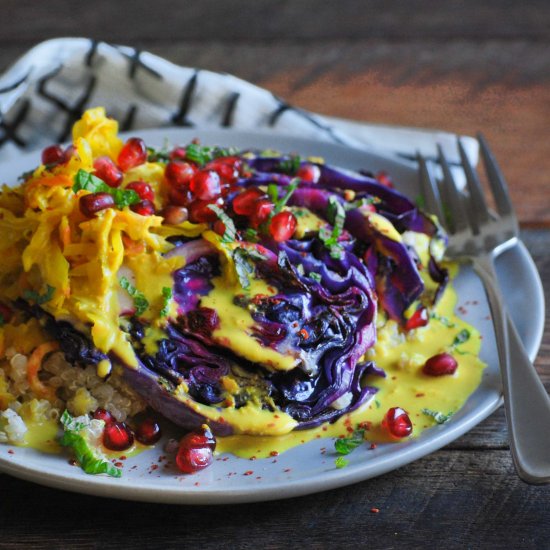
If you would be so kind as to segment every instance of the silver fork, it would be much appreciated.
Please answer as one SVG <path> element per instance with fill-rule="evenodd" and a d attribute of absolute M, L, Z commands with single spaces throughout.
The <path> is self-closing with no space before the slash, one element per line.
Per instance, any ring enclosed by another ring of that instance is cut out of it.
<path fill-rule="evenodd" d="M 550 399 L 528 356 L 502 299 L 494 266 L 494 260 L 502 252 L 516 245 L 518 241 L 518 225 L 509 196 L 504 178 L 483 136 L 479 135 L 480 147 L 488 180 L 495 200 L 497 213 L 492 212 L 488 207 L 476 172 L 470 163 L 460 140 L 458 144 L 462 167 L 466 177 L 468 194 L 460 192 L 457 188 L 446 158 L 439 147 L 439 161 L 443 174 L 441 194 L 437 183 L 430 171 L 425 159 L 418 155 L 422 196 L 424 196 L 426 209 L 437 216 L 449 234 L 448 257 L 463 261 L 469 261 L 482 281 L 487 294 L 493 320 L 501 372 L 505 407 L 512 457 L 519 476 L 528 483 L 550 483 Z"/>

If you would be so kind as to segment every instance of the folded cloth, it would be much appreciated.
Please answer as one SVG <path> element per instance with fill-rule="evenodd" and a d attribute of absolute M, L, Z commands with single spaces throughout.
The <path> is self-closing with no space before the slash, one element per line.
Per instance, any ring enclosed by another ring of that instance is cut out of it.
<path fill-rule="evenodd" d="M 412 161 L 418 151 L 430 159 L 436 155 L 436 145 L 440 144 L 451 162 L 458 162 L 456 135 L 444 132 L 391 126 L 367 124 L 322 116 L 294 107 L 266 90 L 230 75 L 175 65 L 155 55 L 125 46 L 112 45 L 84 38 L 59 38 L 40 43 L 25 54 L 0 77 L 0 162 L 21 149 L 32 149 L 69 139 L 72 125 L 86 108 L 101 105 L 106 107 L 108 114 L 121 122 L 121 130 L 175 126 L 203 128 L 229 127 L 241 130 L 257 130 L 334 142 Z M 477 164 L 477 141 L 465 136 L 463 142 L 472 163 Z"/>

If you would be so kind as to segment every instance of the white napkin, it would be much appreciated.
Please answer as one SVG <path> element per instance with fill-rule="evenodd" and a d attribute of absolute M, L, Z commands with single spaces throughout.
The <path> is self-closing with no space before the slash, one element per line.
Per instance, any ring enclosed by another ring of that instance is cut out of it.
<path fill-rule="evenodd" d="M 199 128 L 230 127 L 241 130 L 259 130 L 334 142 L 412 161 L 418 151 L 430 159 L 436 155 L 436 144 L 440 144 L 451 163 L 459 161 L 456 145 L 457 135 L 439 131 L 370 124 L 322 116 L 293 107 L 266 90 L 230 75 L 175 65 L 155 55 L 129 47 L 112 45 L 83 38 L 59 38 L 40 43 L 25 54 L 0 77 L 0 160 L 7 159 L 22 148 L 33 149 L 54 142 L 63 142 L 69 138 L 72 124 L 86 108 L 100 105 L 105 106 L 109 115 L 119 120 L 123 130 L 180 125 Z M 477 140 L 463 136 L 463 142 L 472 163 L 477 165 L 478 153 Z"/>

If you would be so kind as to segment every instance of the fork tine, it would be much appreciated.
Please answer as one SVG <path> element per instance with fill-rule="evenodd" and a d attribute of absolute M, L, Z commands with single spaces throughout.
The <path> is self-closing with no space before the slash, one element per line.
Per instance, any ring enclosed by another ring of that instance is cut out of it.
<path fill-rule="evenodd" d="M 484 197 L 484 193 L 478 177 L 469 160 L 460 138 L 458 138 L 458 147 L 461 159 L 462 165 L 466 178 L 470 199 L 471 207 L 469 210 L 471 224 L 475 233 L 479 233 L 479 226 L 490 220 L 487 204 Z"/>
<path fill-rule="evenodd" d="M 486 140 L 482 134 L 478 132 L 478 140 L 489 182 L 494 196 L 498 214 L 501 216 L 514 215 L 514 212 L 508 191 L 507 184 L 495 159 L 488 145 Z"/>
<path fill-rule="evenodd" d="M 421 191 L 426 203 L 425 208 L 430 212 L 436 215 L 440 222 L 444 224 L 446 223 L 445 217 L 442 209 L 440 196 L 437 184 L 430 171 L 424 157 L 417 151 L 417 160 L 419 164 L 420 184 Z"/>
<path fill-rule="evenodd" d="M 467 228 L 469 223 L 467 215 L 464 206 L 464 196 L 458 190 L 453 176 L 447 160 L 443 152 L 442 147 L 438 143 L 438 159 L 442 168 L 443 176 L 443 192 L 445 203 L 451 214 L 451 232 L 458 232 Z"/>

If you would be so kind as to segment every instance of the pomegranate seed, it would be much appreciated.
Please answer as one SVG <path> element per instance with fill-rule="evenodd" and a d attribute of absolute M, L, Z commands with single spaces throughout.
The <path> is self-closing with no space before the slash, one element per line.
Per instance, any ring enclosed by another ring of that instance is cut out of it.
<path fill-rule="evenodd" d="M 256 228 L 260 225 L 267 220 L 275 205 L 268 199 L 260 199 L 255 202 L 253 207 L 253 211 L 250 222 L 252 227 Z"/>
<path fill-rule="evenodd" d="M 118 156 L 118 165 L 123 171 L 127 171 L 146 162 L 147 158 L 147 150 L 144 141 L 139 138 L 130 138 L 122 148 Z"/>
<path fill-rule="evenodd" d="M 220 177 L 216 172 L 210 170 L 198 171 L 190 182 L 190 189 L 196 196 L 198 198 L 202 200 L 210 200 L 215 198 L 221 194 Z"/>
<path fill-rule="evenodd" d="M 412 433 L 413 429 L 412 423 L 407 413 L 401 407 L 395 407 L 388 410 L 381 424 L 390 432 L 388 433 L 397 438 L 403 438 L 408 436 Z"/>
<path fill-rule="evenodd" d="M 223 199 L 219 199 L 215 201 L 196 200 L 189 204 L 188 208 L 190 221 L 194 223 L 208 223 L 214 222 L 218 219 L 216 213 L 211 210 L 207 205 L 214 204 L 219 206 L 223 205 Z"/>
<path fill-rule="evenodd" d="M 254 206 L 256 202 L 259 198 L 265 197 L 265 194 L 260 190 L 256 188 L 249 188 L 235 196 L 232 205 L 234 212 L 239 215 L 243 215 L 248 216 L 252 214 L 254 210 Z"/>
<path fill-rule="evenodd" d="M 126 424 L 122 422 L 111 422 L 105 426 L 103 434 L 103 444 L 107 449 L 115 451 L 121 451 L 126 450 L 132 446 L 134 442 L 134 436 L 132 432 Z"/>
<path fill-rule="evenodd" d="M 186 157 L 186 149 L 183 147 L 176 147 L 170 152 L 169 156 L 170 160 L 184 160 Z"/>
<path fill-rule="evenodd" d="M 384 171 L 381 171 L 376 174 L 375 178 L 377 179 L 379 183 L 387 187 L 392 188 L 394 187 L 393 182 L 389 175 Z"/>
<path fill-rule="evenodd" d="M 275 215 L 271 220 L 269 228 L 269 231 L 274 240 L 278 242 L 283 242 L 291 238 L 296 229 L 297 223 L 296 217 L 290 212 L 286 211 L 282 211 Z"/>
<path fill-rule="evenodd" d="M 150 418 L 145 418 L 137 427 L 135 431 L 135 436 L 137 440 L 141 443 L 145 445 L 153 445 L 160 439 L 161 435 L 161 428 L 157 422 Z"/>
<path fill-rule="evenodd" d="M 190 164 L 186 162 L 172 161 L 167 164 L 165 171 L 165 177 L 170 184 L 175 187 L 180 187 L 189 184 L 191 180 L 194 176 L 197 170 Z"/>
<path fill-rule="evenodd" d="M 432 376 L 450 375 L 454 374 L 458 366 L 457 362 L 453 356 L 447 353 L 440 353 L 429 358 L 426 362 L 423 368 L 423 372 L 427 375 Z"/>
<path fill-rule="evenodd" d="M 113 415 L 108 411 L 107 410 L 102 408 L 99 408 L 94 411 L 93 415 L 92 415 L 94 419 L 98 420 L 102 420 L 106 423 L 104 424 L 109 424 L 115 421 L 115 419 Z"/>
<path fill-rule="evenodd" d="M 217 220 L 214 224 L 213 228 L 214 232 L 215 232 L 220 235 L 223 236 L 226 230 L 226 226 L 225 225 L 221 220 Z"/>
<path fill-rule="evenodd" d="M 405 328 L 408 331 L 417 328 L 425 326 L 428 324 L 429 318 L 426 308 L 422 307 L 416 310 L 414 314 L 406 321 Z"/>
<path fill-rule="evenodd" d="M 172 225 L 177 225 L 186 221 L 187 221 L 189 215 L 188 211 L 185 207 L 179 206 L 174 206 L 170 205 L 165 207 L 162 213 L 165 223 Z"/>
<path fill-rule="evenodd" d="M 69 145 L 65 150 L 63 154 L 63 157 L 62 162 L 65 163 L 69 162 L 73 156 L 75 156 L 77 153 L 76 147 L 73 145 Z"/>
<path fill-rule="evenodd" d="M 144 200 L 136 204 L 130 206 L 131 210 L 136 213 L 142 216 L 149 216 L 154 214 L 155 212 L 154 204 L 148 200 Z"/>
<path fill-rule="evenodd" d="M 181 206 L 186 206 L 194 201 L 194 197 L 190 190 L 184 187 L 176 188 L 169 188 L 169 196 L 170 202 L 176 205 Z"/>
<path fill-rule="evenodd" d="M 101 156 L 94 160 L 94 175 L 103 180 L 108 186 L 115 188 L 119 186 L 124 178 L 122 173 L 111 159 L 107 156 Z"/>
<path fill-rule="evenodd" d="M 12 309 L 5 304 L 0 302 L 0 316 L 3 324 L 4 323 L 9 323 L 13 317 L 13 313 Z"/>
<path fill-rule="evenodd" d="M 57 164 L 63 160 L 64 156 L 64 152 L 60 145 L 52 145 L 45 148 L 42 152 L 41 158 L 42 164 L 47 165 L 53 165 Z"/>
<path fill-rule="evenodd" d="M 296 176 L 306 182 L 310 182 L 315 183 L 319 180 L 321 174 L 321 170 L 317 165 L 311 164 L 304 164 L 297 170 Z"/>
<path fill-rule="evenodd" d="M 110 194 L 101 192 L 102 193 L 95 193 L 82 196 L 79 202 L 80 210 L 84 216 L 91 218 L 100 211 L 105 209 L 114 207 L 115 203 L 113 198 Z"/>
<path fill-rule="evenodd" d="M 142 200 L 153 201 L 154 199 L 154 194 L 153 190 L 149 184 L 145 182 L 141 181 L 134 181 L 125 186 L 126 189 L 134 190 L 139 196 Z"/>
<path fill-rule="evenodd" d="M 176 457 L 176 463 L 179 469 L 185 473 L 192 473 L 205 468 L 212 462 L 213 452 L 216 445 L 215 439 L 207 425 L 203 425 L 200 430 L 185 435 L 180 441 L 179 448 Z"/>
<path fill-rule="evenodd" d="M 231 184 L 236 182 L 239 177 L 239 171 L 243 162 L 237 157 L 224 157 L 212 161 L 206 165 L 206 169 L 216 171 L 223 181 Z"/>

